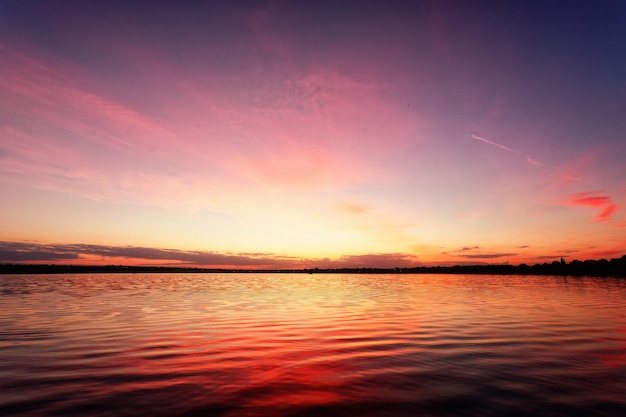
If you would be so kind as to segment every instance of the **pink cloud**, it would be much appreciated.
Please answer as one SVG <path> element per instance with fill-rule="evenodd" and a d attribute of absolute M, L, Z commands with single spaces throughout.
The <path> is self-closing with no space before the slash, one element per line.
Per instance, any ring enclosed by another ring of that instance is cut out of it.
<path fill-rule="evenodd" d="M 547 188 L 548 190 L 561 192 L 565 189 L 581 184 L 594 182 L 594 175 L 598 174 L 597 164 L 599 163 L 598 158 L 598 152 L 588 151 L 578 155 L 574 158 L 566 161 L 562 163 L 551 172 L 549 178 L 550 182 Z"/>
<path fill-rule="evenodd" d="M 127 47 L 122 53 L 140 61 L 133 64 L 148 68 L 150 81 L 126 93 L 116 80 L 114 89 L 63 63 L 52 63 L 6 48 L 0 49 L 0 92 L 9 94 L 10 99 L 0 103 L 0 110 L 9 116 L 10 123 L 2 126 L 0 179 L 20 185 L 66 192 L 97 200 L 120 201 L 171 207 L 208 208 L 219 211 L 234 206 L 244 197 L 271 200 L 267 191 L 338 190 L 368 184 L 391 183 L 399 173 L 384 162 L 415 144 L 416 118 L 398 111 L 385 95 L 385 86 L 364 74 L 342 71 L 330 65 L 299 69 L 288 58 L 281 67 L 259 62 L 239 73 L 213 74 L 207 79 L 191 76 L 171 63 L 141 52 L 141 46 Z M 163 99 L 156 105 L 143 99 L 146 84 L 156 86 L 147 96 Z M 280 53 L 294 53 L 291 47 Z M 34 120 L 25 125 L 19 120 Z"/>
<path fill-rule="evenodd" d="M 232 161 L 251 178 L 270 187 L 284 188 L 320 186 L 337 188 L 363 181 L 383 181 L 391 175 L 389 170 L 372 163 L 372 153 L 381 159 L 411 145 L 408 139 L 413 123 L 394 113 L 382 97 L 379 88 L 335 71 L 323 69 L 303 72 L 262 68 L 257 71 L 266 72 L 253 87 L 243 91 L 223 91 L 201 93 L 197 98 L 209 112 L 217 116 L 222 124 L 245 143 L 245 149 L 232 156 Z M 248 75 L 243 74 L 240 83 Z M 394 141 L 384 140 L 392 136 Z"/>
<path fill-rule="evenodd" d="M 566 204 L 570 206 L 575 206 L 590 207 L 599 211 L 594 217 L 597 221 L 601 222 L 609 220 L 612 215 L 619 206 L 615 205 L 609 196 L 596 195 L 604 192 L 602 191 L 597 191 L 571 194 Z"/>
<path fill-rule="evenodd" d="M 217 194 L 238 184 L 237 176 L 226 178 L 225 173 L 237 172 L 237 167 L 229 166 L 228 155 L 216 140 L 211 145 L 198 137 L 213 133 L 210 129 L 190 130 L 191 121 L 180 119 L 173 123 L 169 120 L 160 120 L 89 90 L 80 81 L 66 75 L 69 69 L 47 64 L 27 55 L 0 46 L 0 91 L 9 99 L 0 101 L 0 111 L 6 115 L 8 122 L 0 126 L 2 164 L 0 168 L 0 178 L 6 181 L 32 187 L 68 192 L 96 199 L 138 200 L 144 203 L 169 205 L 176 202 L 195 200 L 203 197 L 194 191 L 201 187 L 208 194 Z M 168 85 L 174 80 L 162 80 Z M 171 105 L 164 102 L 163 107 Z"/>
<path fill-rule="evenodd" d="M 10 104 L 5 110 L 13 117 L 12 126 L 7 127 L 11 132 L 21 136 L 18 141 L 28 140 L 33 145 L 49 144 L 60 149 L 74 148 L 82 154 L 66 165 L 76 167 L 87 156 L 84 152 L 89 152 L 100 159 L 107 156 L 104 152 L 143 151 L 154 143 L 154 139 L 169 135 L 166 130 L 153 121 L 128 108 L 82 89 L 71 79 L 57 69 L 49 67 L 33 58 L 4 48 L 0 48 L 0 90 L 10 95 Z M 37 122 L 26 125 L 19 122 L 28 116 Z M 48 154 L 51 159 L 56 156 Z"/>

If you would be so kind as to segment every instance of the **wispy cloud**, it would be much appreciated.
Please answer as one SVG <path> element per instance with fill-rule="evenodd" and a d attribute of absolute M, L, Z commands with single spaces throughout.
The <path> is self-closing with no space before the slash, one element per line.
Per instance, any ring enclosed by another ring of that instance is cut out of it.
<path fill-rule="evenodd" d="M 619 256 L 623 255 L 626 250 L 626 239 L 624 239 L 619 242 L 613 246 L 590 252 L 590 256 L 595 257 L 593 258 L 602 257 Z"/>
<path fill-rule="evenodd" d="M 347 203 L 343 204 L 339 204 L 338 206 L 339 210 L 352 214 L 358 215 L 363 214 L 369 211 L 371 209 L 367 206 L 362 204 L 350 203 Z"/>
<path fill-rule="evenodd" d="M 504 257 L 508 257 L 515 256 L 518 254 L 516 253 L 485 253 L 483 254 L 475 254 L 459 255 L 462 257 L 472 259 L 494 259 Z"/>
<path fill-rule="evenodd" d="M 571 194 L 568 199 L 566 204 L 569 206 L 577 206 L 590 207 L 599 211 L 594 217 L 595 220 L 601 222 L 609 220 L 614 212 L 617 210 L 618 206 L 614 204 L 610 197 L 605 195 L 598 195 L 604 193 L 604 189 L 599 191 L 595 191 Z"/>
<path fill-rule="evenodd" d="M 512 152 L 524 157 L 529 163 L 535 166 L 541 167 L 546 166 L 542 162 L 538 161 L 529 155 L 524 153 L 520 151 L 506 146 L 492 141 L 483 137 L 478 136 L 472 134 L 471 137 L 476 140 L 481 141 L 490 145 L 495 146 L 507 151 Z"/>
<path fill-rule="evenodd" d="M 464 252 L 471 251 L 477 249 L 479 249 L 479 246 L 470 246 L 472 247 L 467 246 L 469 247 L 464 247 L 460 249 L 459 248 L 459 252 Z"/>
<path fill-rule="evenodd" d="M 474 251 L 480 249 L 480 247 L 476 245 L 474 246 L 469 246 L 461 247 L 456 249 L 443 252 L 440 253 L 444 254 L 453 254 L 469 252 Z"/>
<path fill-rule="evenodd" d="M 487 253 L 480 251 L 480 246 L 469 246 L 461 247 L 457 249 L 449 251 L 442 252 L 442 254 L 461 258 L 472 259 L 493 259 L 510 256 L 516 256 L 518 253 L 505 253 L 487 252 Z"/>

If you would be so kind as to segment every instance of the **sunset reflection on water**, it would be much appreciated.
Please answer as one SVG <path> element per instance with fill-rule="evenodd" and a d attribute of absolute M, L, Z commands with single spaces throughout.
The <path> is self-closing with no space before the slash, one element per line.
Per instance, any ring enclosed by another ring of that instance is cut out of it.
<path fill-rule="evenodd" d="M 49 415 L 265 415 L 465 415 L 550 414 L 620 415 L 626 411 L 626 347 L 625 280 L 616 279 L 521 276 L 236 274 L 120 275 L 0 276 L 0 414 L 32 416 Z"/>

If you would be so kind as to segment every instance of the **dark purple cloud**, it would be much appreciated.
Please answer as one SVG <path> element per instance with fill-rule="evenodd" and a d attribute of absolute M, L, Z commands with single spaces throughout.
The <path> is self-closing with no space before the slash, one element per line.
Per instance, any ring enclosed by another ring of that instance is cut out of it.
<path fill-rule="evenodd" d="M 421 265 L 413 255 L 398 253 L 380 253 L 378 254 L 350 255 L 344 255 L 337 259 L 333 260 L 327 258 L 320 260 L 310 260 L 306 262 L 314 263 L 314 266 L 322 268 L 368 268 L 372 267 L 387 268 L 407 268 Z"/>
<path fill-rule="evenodd" d="M 41 261 L 52 261 L 73 260 L 79 258 L 78 254 L 65 251 L 61 248 L 60 250 L 50 246 L 45 245 L 29 244 L 10 242 L 0 242 L 0 262 L 18 262 Z"/>
<path fill-rule="evenodd" d="M 275 267 L 288 265 L 294 263 L 294 258 L 261 253 L 249 254 L 235 254 L 204 251 L 184 251 L 180 250 L 130 246 L 114 246 L 83 244 L 57 244 L 47 245 L 34 243 L 12 242 L 0 242 L 0 262 L 68 261 L 75 260 L 88 255 L 93 256 L 134 259 L 142 259 L 148 261 L 168 261 L 173 264 L 208 265 L 230 265 L 242 267 Z"/>
<path fill-rule="evenodd" d="M 172 265 L 229 266 L 247 268 L 281 268 L 285 269 L 317 267 L 322 268 L 361 268 L 378 267 L 382 268 L 407 267 L 417 266 L 416 258 L 412 255 L 399 253 L 383 254 L 346 255 L 336 259 L 301 259 L 291 256 L 286 256 L 270 253 L 223 253 L 208 251 L 190 251 L 132 246 L 115 246 L 84 244 L 56 244 L 48 245 L 35 243 L 15 242 L 5 242 L 0 242 L 0 262 L 60 262 L 76 260 L 90 256 L 97 256 L 105 258 L 123 258 L 131 260 L 143 259 L 145 264 L 157 263 L 161 264 L 165 262 Z"/>
<path fill-rule="evenodd" d="M 475 254 L 459 255 L 460 257 L 472 259 L 492 259 L 504 257 L 515 256 L 518 254 L 516 253 L 487 253 L 483 254 Z"/>

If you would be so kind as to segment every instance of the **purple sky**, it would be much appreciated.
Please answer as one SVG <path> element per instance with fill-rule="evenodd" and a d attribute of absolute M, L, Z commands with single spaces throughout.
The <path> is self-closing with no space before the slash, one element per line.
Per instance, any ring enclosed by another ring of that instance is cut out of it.
<path fill-rule="evenodd" d="M 87 2 L 2 1 L 0 11 L 0 262 L 28 262 L 228 265 L 237 267 L 346 266 L 400 266 L 446 263 L 525 263 L 620 256 L 626 253 L 626 45 L 626 3 L 619 1 L 583 2 L 570 1 L 276 2 L 154 2 L 126 1 Z"/>

